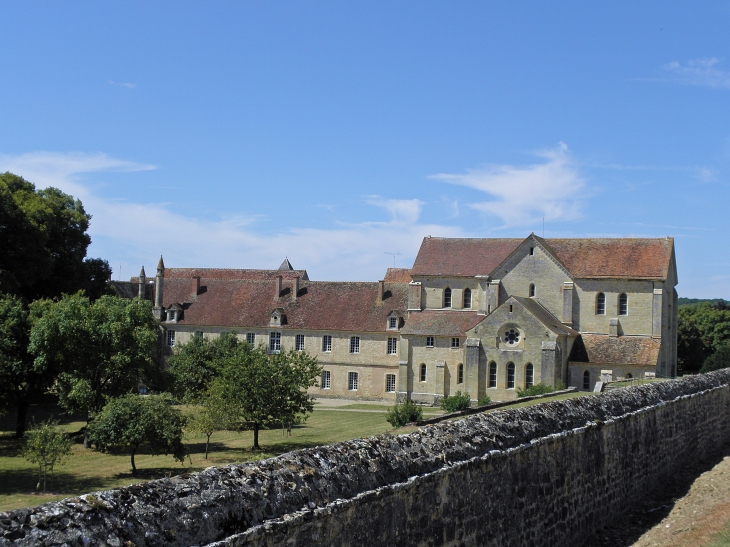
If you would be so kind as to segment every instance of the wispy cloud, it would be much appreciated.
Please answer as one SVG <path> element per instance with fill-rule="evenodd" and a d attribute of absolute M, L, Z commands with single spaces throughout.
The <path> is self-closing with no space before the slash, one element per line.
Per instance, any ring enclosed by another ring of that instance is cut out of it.
<path fill-rule="evenodd" d="M 688 61 L 685 65 L 675 61 L 667 64 L 662 67 L 665 72 L 669 74 L 672 80 L 683 84 L 709 87 L 730 89 L 730 72 L 719 68 L 720 59 L 714 57 L 710 58 L 702 58 Z"/>
<path fill-rule="evenodd" d="M 544 216 L 546 220 L 572 220 L 580 217 L 582 202 L 585 196 L 586 185 L 573 162 L 567 147 L 563 142 L 555 148 L 541 151 L 536 154 L 546 161 L 525 166 L 505 165 L 494 165 L 479 169 L 470 169 L 464 174 L 437 174 L 430 177 L 438 180 L 479 190 L 491 196 L 492 200 L 468 205 L 472 208 L 500 219 L 505 227 L 521 226 L 533 224 Z"/>
<path fill-rule="evenodd" d="M 153 265 L 162 253 L 168 266 L 193 267 L 275 268 L 288 255 L 296 268 L 307 268 L 312 279 L 359 280 L 374 280 L 382 278 L 386 268 L 393 265 L 392 257 L 384 253 L 397 249 L 404 254 L 397 259 L 397 266 L 410 266 L 423 237 L 428 234 L 452 237 L 464 235 L 460 228 L 420 222 L 423 201 L 391 199 L 375 196 L 365 197 L 366 203 L 390 212 L 390 220 L 335 225 L 330 229 L 287 227 L 274 232 L 264 233 L 258 218 L 242 216 L 211 220 L 182 216 L 165 203 L 140 203 L 100 197 L 83 178 L 83 173 L 113 171 L 140 171 L 154 169 L 152 165 L 116 159 L 103 154 L 36 152 L 17 156 L 0 156 L 0 172 L 7 170 L 23 176 L 40 187 L 54 186 L 81 199 L 92 218 L 90 232 L 93 243 L 88 253 L 109 260 L 117 275 L 120 264 L 125 278 L 137 273 L 141 265 Z"/>
<path fill-rule="evenodd" d="M 136 88 L 137 84 L 135 83 L 126 83 L 116 82 L 112 80 L 108 80 L 108 83 L 112 85 L 124 87 L 131 89 L 132 89 Z"/>

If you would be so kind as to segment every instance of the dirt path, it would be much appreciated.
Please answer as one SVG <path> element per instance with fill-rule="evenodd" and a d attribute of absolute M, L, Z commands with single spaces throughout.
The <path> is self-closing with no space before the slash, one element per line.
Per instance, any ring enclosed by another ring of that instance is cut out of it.
<path fill-rule="evenodd" d="M 705 462 L 686 469 L 672 480 L 667 482 L 662 488 L 619 522 L 599 531 L 585 543 L 583 547 L 604 546 L 627 547 L 697 547 L 730 545 L 730 539 L 726 539 L 727 543 L 718 542 L 717 534 L 725 529 L 730 523 L 730 445 L 724 451 Z"/>

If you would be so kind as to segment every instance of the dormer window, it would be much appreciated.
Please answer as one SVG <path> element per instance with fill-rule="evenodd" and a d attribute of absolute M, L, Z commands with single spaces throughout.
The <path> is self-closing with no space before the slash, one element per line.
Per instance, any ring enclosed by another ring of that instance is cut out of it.
<path fill-rule="evenodd" d="M 182 307 L 176 304 L 173 304 L 166 312 L 166 321 L 174 323 L 182 319 Z"/>
<path fill-rule="evenodd" d="M 169 310 L 168 311 L 168 315 L 167 320 L 171 322 L 177 321 L 176 320 L 176 310 L 172 309 L 171 309 Z"/>
<path fill-rule="evenodd" d="M 270 319 L 270 326 L 275 327 L 283 326 L 286 322 L 286 316 L 284 312 L 283 308 L 276 308 L 271 312 Z"/>
<path fill-rule="evenodd" d="M 388 315 L 387 320 L 387 330 L 398 330 L 400 326 L 400 316 L 394 311 Z"/>
<path fill-rule="evenodd" d="M 447 287 L 444 291 L 443 307 L 446 308 L 451 308 L 452 306 L 452 293 L 451 289 Z"/>

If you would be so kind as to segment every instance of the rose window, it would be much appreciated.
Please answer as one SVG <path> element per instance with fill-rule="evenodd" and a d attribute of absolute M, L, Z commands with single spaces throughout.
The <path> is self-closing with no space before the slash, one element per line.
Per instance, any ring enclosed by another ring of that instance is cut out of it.
<path fill-rule="evenodd" d="M 520 334 L 518 330 L 513 328 L 506 331 L 503 335 L 503 339 L 505 343 L 510 345 L 514 345 L 518 343 L 520 339 Z"/>

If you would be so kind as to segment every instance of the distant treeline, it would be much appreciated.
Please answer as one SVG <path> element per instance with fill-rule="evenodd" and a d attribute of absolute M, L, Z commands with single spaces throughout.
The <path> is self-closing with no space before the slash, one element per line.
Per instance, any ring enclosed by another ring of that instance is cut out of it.
<path fill-rule="evenodd" d="M 730 301 L 719 298 L 715 299 L 700 299 L 678 298 L 678 357 L 679 373 L 703 372 L 715 369 L 730 366 Z"/>
<path fill-rule="evenodd" d="M 720 298 L 714 299 L 702 299 L 692 298 L 678 297 L 678 306 L 680 307 L 704 303 L 708 303 L 709 305 L 717 307 L 719 309 L 728 309 L 730 306 L 730 301 L 725 300 Z"/>

